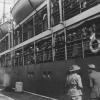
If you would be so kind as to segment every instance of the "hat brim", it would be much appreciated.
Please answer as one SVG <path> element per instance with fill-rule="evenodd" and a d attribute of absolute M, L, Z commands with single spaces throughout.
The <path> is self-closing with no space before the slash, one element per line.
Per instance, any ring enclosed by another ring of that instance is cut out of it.
<path fill-rule="evenodd" d="M 97 69 L 95 67 L 91 67 L 89 64 L 88 67 L 89 65 L 89 69 Z"/>
<path fill-rule="evenodd" d="M 77 71 L 81 69 L 79 68 L 80 69 L 69 70 L 70 72 L 75 71 Z"/>
<path fill-rule="evenodd" d="M 93 68 L 89 67 L 89 69 L 95 69 L 97 68 Z"/>

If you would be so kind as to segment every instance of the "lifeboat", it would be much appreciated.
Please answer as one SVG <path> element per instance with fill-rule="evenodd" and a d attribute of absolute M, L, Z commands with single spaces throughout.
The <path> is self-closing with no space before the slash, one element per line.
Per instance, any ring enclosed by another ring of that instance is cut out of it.
<path fill-rule="evenodd" d="M 24 19 L 33 11 L 46 0 L 18 0 L 12 9 L 11 13 L 12 13 L 13 18 L 16 23 L 17 24 L 18 24 Z"/>
<path fill-rule="evenodd" d="M 11 25 L 11 23 L 7 21 L 7 22 L 4 23 L 0 25 L 0 39 L 8 33 Z"/>

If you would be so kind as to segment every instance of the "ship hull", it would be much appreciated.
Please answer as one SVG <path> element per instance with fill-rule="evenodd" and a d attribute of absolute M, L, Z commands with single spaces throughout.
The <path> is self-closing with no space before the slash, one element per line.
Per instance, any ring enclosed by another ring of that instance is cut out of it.
<path fill-rule="evenodd" d="M 99 62 L 100 57 L 98 56 L 94 56 L 96 57 L 89 57 L 84 59 L 80 58 L 77 58 L 72 60 L 64 61 L 60 61 L 48 63 L 42 64 L 32 65 L 24 66 L 20 66 L 13 68 L 10 74 L 11 78 L 11 82 L 10 82 L 13 88 L 15 88 L 15 83 L 19 81 L 22 81 L 24 87 L 22 88 L 26 91 L 42 95 L 55 98 L 59 98 L 59 100 L 64 100 L 66 97 L 67 89 L 66 91 L 65 84 L 67 72 L 68 67 L 73 64 L 77 64 L 81 67 L 80 76 L 81 74 L 83 84 L 84 92 L 83 94 L 85 94 L 84 98 L 86 98 L 83 100 L 89 100 L 89 84 L 88 71 L 88 67 L 87 65 L 91 63 L 95 64 L 99 72 L 100 68 L 99 67 L 100 63 L 100 60 Z M 43 73 L 45 73 L 49 73 L 47 72 L 51 73 L 51 75 L 48 79 L 48 76 L 45 74 L 45 78 L 43 75 Z"/>

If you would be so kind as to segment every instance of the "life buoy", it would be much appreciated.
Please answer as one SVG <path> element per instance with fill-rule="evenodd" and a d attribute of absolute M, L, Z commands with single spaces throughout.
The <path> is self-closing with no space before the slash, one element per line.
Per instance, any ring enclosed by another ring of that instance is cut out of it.
<path fill-rule="evenodd" d="M 91 52 L 96 53 L 100 50 L 100 40 L 95 38 L 96 39 L 91 39 L 90 43 L 89 44 L 89 45 Z M 97 44 L 97 47 L 94 47 L 94 44 Z"/>

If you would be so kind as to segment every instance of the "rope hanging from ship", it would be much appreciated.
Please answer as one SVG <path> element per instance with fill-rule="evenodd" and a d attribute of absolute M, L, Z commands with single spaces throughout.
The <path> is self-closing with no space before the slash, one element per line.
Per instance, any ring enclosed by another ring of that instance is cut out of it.
<path fill-rule="evenodd" d="M 90 37 L 90 39 L 89 46 L 92 53 L 96 53 L 99 52 L 100 48 L 100 40 L 96 38 L 95 33 L 93 33 Z"/>

